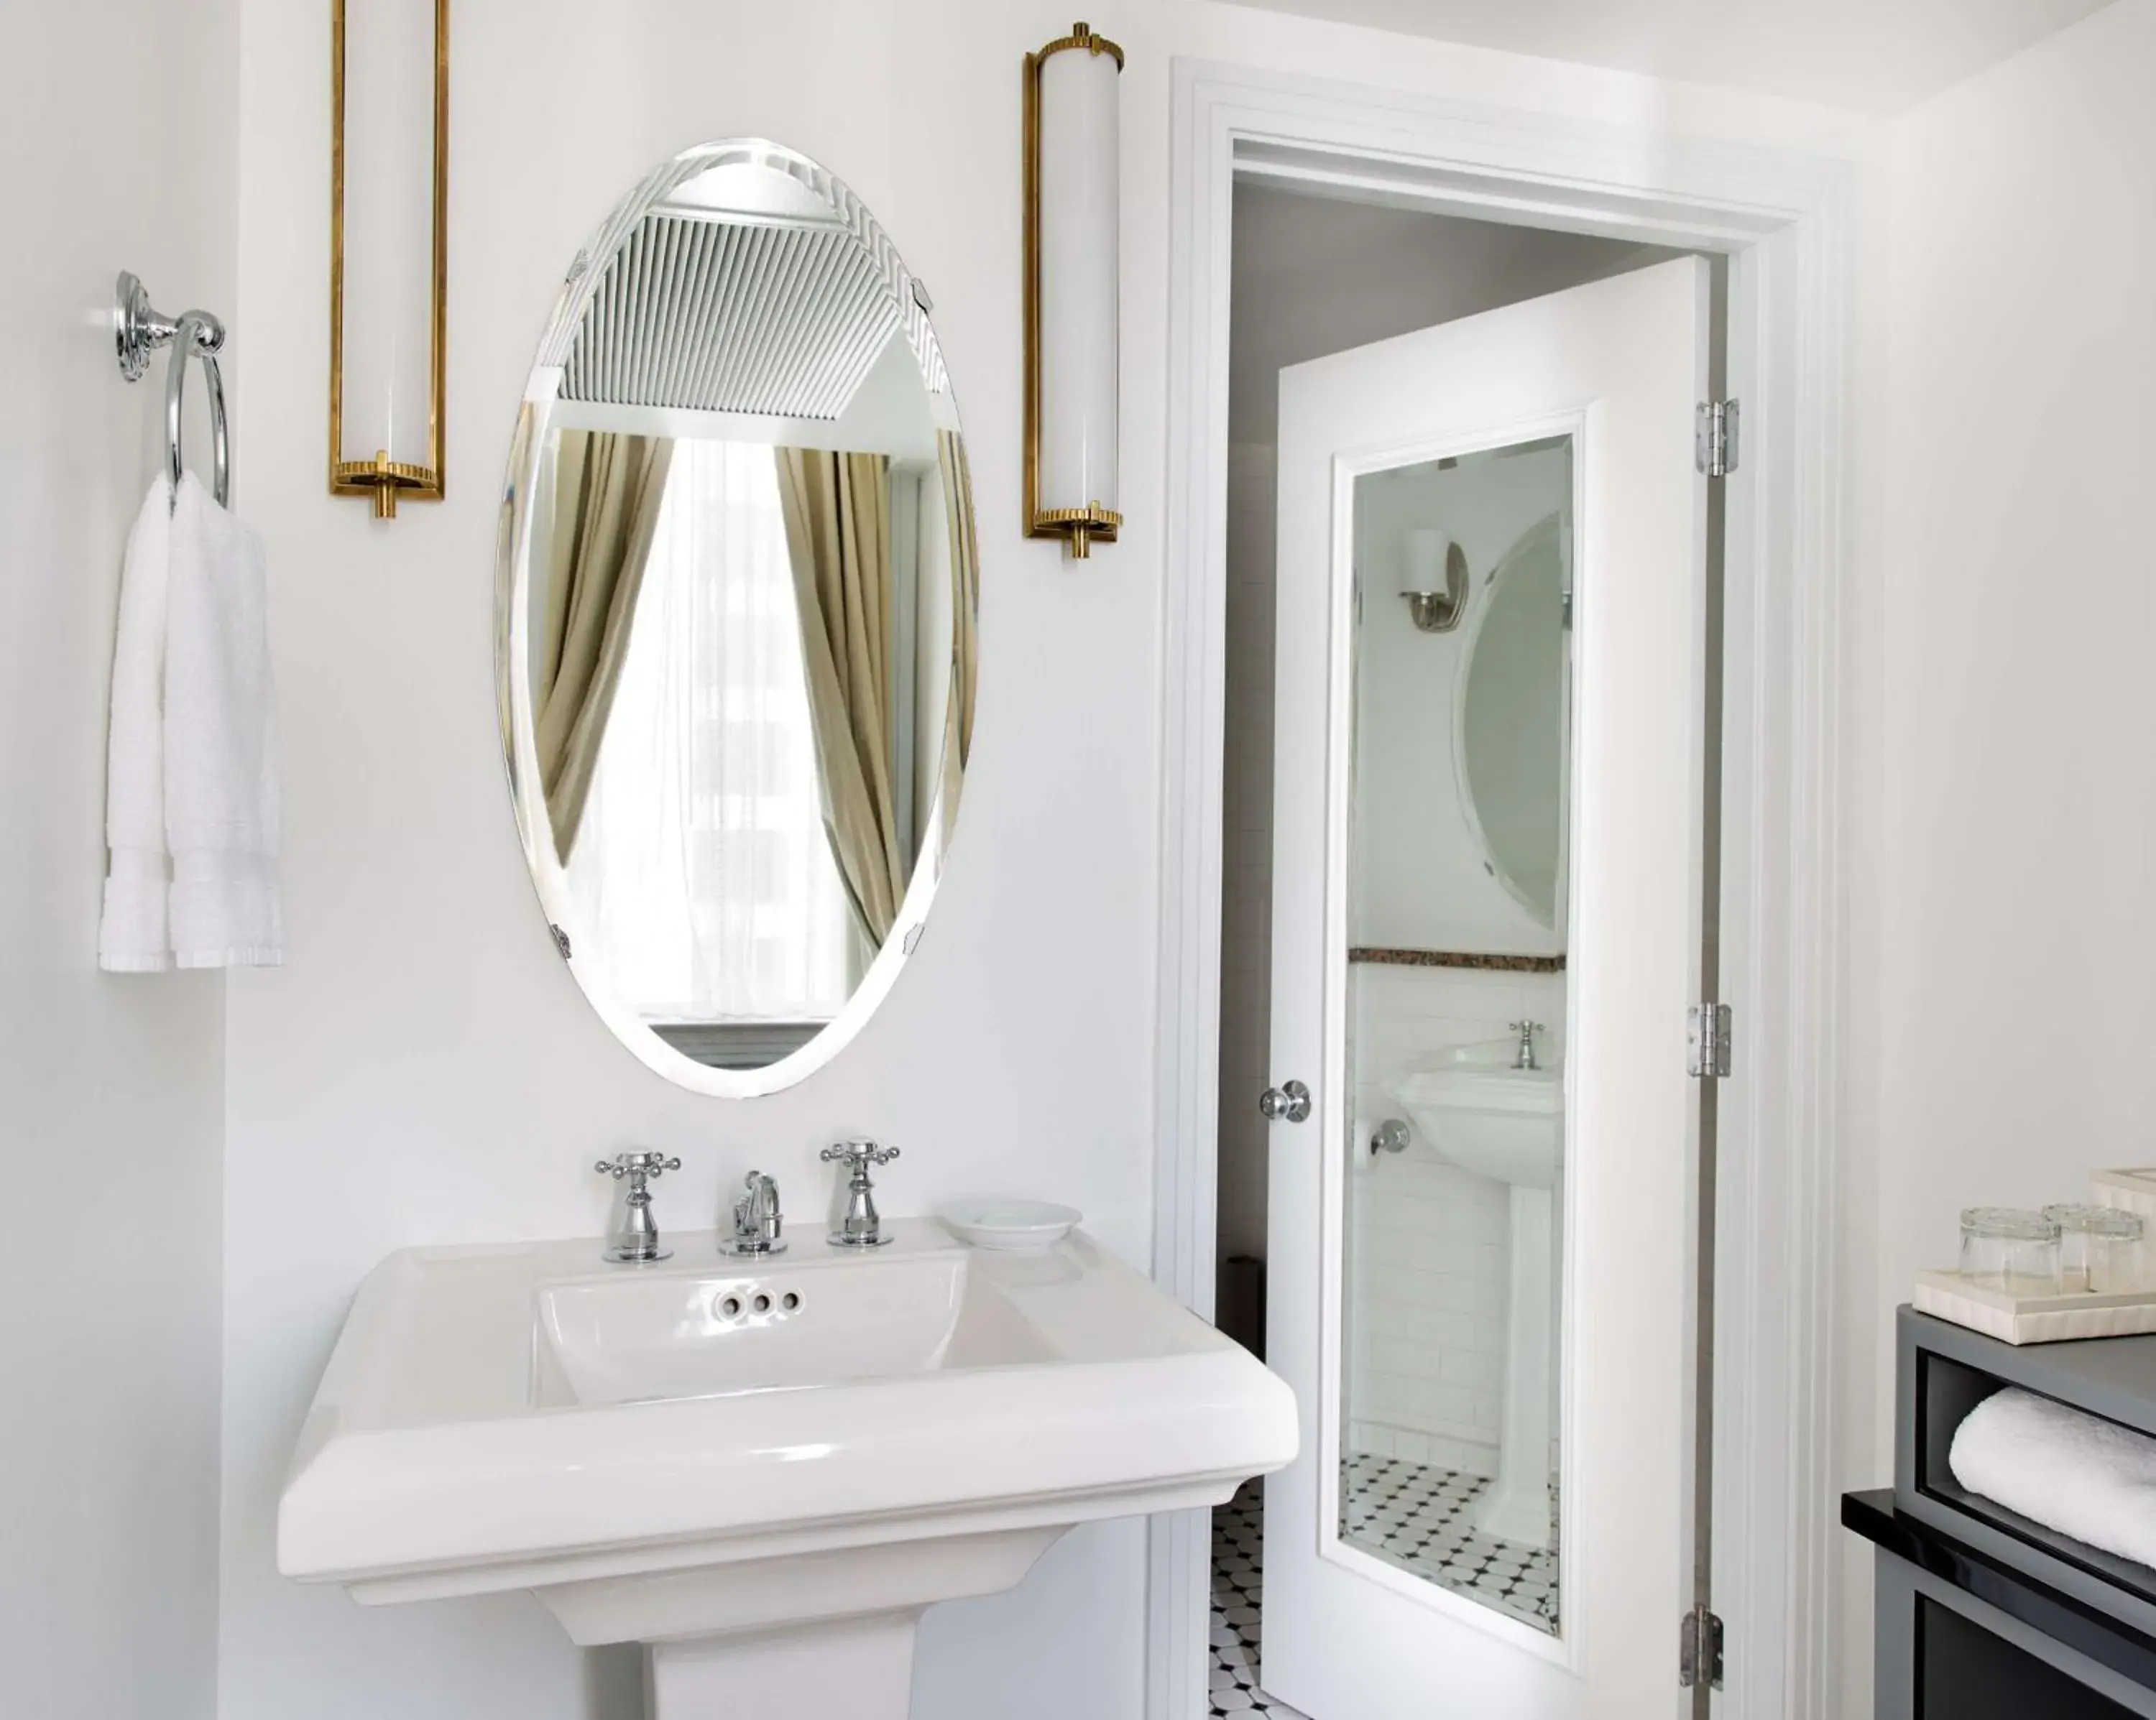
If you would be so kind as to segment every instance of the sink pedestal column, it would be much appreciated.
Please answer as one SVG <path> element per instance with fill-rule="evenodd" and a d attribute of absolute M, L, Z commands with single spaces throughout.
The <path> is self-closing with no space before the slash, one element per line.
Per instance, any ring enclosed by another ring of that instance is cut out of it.
<path fill-rule="evenodd" d="M 1515 1183 L 1510 1186 L 1510 1272 L 1506 1380 L 1497 1477 L 1473 1508 L 1473 1521 L 1482 1532 L 1513 1542 L 1543 1549 L 1550 1545 L 1552 1525 L 1549 1494 L 1553 1265 L 1553 1195 L 1550 1189 Z"/>
<path fill-rule="evenodd" d="M 647 1650 L 647 1720 L 907 1720 L 913 1648 L 918 1621 L 928 1605 L 1011 1589 L 1069 1526 L 1050 1523 L 772 1553 L 764 1557 L 596 1577 L 533 1589 L 580 1647 L 641 1641 Z"/>
<path fill-rule="evenodd" d="M 654 1643 L 648 1646 L 647 1720 L 906 1720 L 910 1709 L 913 1650 L 921 1609 L 819 1622 L 796 1627 Z"/>

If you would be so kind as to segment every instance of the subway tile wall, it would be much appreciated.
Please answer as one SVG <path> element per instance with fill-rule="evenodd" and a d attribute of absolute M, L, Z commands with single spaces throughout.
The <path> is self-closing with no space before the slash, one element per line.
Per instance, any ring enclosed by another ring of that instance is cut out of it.
<path fill-rule="evenodd" d="M 1367 1143 L 1380 1122 L 1404 1113 L 1387 1088 L 1396 1076 L 1440 1047 L 1507 1039 L 1508 1022 L 1526 1018 L 1547 1024 L 1546 1054 L 1562 1054 L 1565 977 L 1362 964 L 1349 969 L 1350 1067 L 1353 1073 L 1353 1161 L 1349 1200 L 1348 1448 L 1481 1475 L 1495 1475 L 1507 1349 L 1509 1200 L 1506 1185 L 1445 1163 L 1415 1130 L 1404 1153 L 1371 1154 Z"/>

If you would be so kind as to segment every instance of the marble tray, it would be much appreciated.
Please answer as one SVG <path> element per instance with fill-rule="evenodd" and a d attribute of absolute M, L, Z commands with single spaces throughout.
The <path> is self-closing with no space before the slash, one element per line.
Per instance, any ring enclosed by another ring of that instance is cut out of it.
<path fill-rule="evenodd" d="M 2015 1345 L 2156 1333 L 2156 1290 L 2143 1289 L 2119 1293 L 2064 1293 L 2049 1289 L 2030 1295 L 1977 1284 L 1951 1271 L 1926 1271 L 1918 1272 L 1912 1302 L 1915 1309 Z"/>

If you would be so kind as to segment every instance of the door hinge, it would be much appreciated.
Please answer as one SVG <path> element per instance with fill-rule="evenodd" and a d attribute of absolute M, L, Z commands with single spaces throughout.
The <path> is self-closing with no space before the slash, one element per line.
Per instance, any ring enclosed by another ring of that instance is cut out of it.
<path fill-rule="evenodd" d="M 1724 1682 L 1723 1621 L 1702 1602 L 1685 1615 L 1681 1623 L 1680 1681 L 1681 1687 L 1694 1688 L 1702 1686 L 1719 1691 Z"/>
<path fill-rule="evenodd" d="M 1687 1069 L 1690 1075 L 1697 1078 L 1726 1078 L 1732 1073 L 1732 1013 L 1731 1006 L 1709 1001 L 1691 1006 L 1687 1011 Z"/>
<path fill-rule="evenodd" d="M 1738 468 L 1739 453 L 1739 402 L 1735 401 L 1701 402 L 1696 408 L 1695 466 L 1699 472 L 1712 478 L 1723 478 Z"/>

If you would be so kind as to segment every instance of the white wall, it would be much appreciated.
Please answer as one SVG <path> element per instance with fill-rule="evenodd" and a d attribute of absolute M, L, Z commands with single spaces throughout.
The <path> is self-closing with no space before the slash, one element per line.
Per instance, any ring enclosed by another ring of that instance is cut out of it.
<path fill-rule="evenodd" d="M 660 1191 L 665 1221 L 708 1224 L 721 1185 L 755 1162 L 779 1175 L 797 1216 L 822 1205 L 816 1147 L 841 1132 L 874 1132 L 907 1149 L 884 1183 L 894 1212 L 988 1185 L 1070 1200 L 1107 1244 L 1142 1260 L 1150 1231 L 1170 59 L 1181 53 L 1768 142 L 1831 142 L 1841 123 L 1789 106 L 1183 0 L 1159 0 L 1098 21 L 1130 50 L 1123 85 L 1123 542 L 1077 568 L 1018 536 L 1019 55 L 1068 28 L 1068 12 L 1022 0 L 812 0 L 762 9 L 684 0 L 461 0 L 454 13 L 448 501 L 382 525 L 324 494 L 328 8 L 244 0 L 241 86 L 242 503 L 268 537 L 287 752 L 289 967 L 229 985 L 222 1707 L 228 1720 L 623 1717 L 636 1712 L 634 1664 L 619 1654 L 580 1659 L 527 1598 L 370 1610 L 275 1574 L 271 1526 L 287 1452 L 355 1282 L 388 1249 L 437 1241 L 598 1233 L 608 1195 L 589 1161 L 631 1142 L 681 1153 L 686 1168 Z M 930 929 L 887 1005 L 842 1058 L 783 1096 L 721 1104 L 670 1088 L 610 1040 L 552 953 L 526 879 L 501 786 L 490 658 L 496 487 L 522 380 L 562 267 L 612 202 L 667 151 L 724 134 L 767 134 L 815 155 L 864 197 L 932 291 L 979 484 L 984 566 L 979 729 L 958 837 Z M 1142 1529 L 1131 1523 L 1074 1535 L 1014 1595 L 931 1614 L 916 1672 L 920 1720 L 1122 1720 L 1138 1712 L 1143 1630 Z"/>
<path fill-rule="evenodd" d="M 1892 1314 L 1919 1267 L 1953 1262 L 1961 1206 L 2082 1198 L 2089 1169 L 2148 1162 L 2156 1102 L 2156 548 L 2145 500 L 2156 463 L 2156 200 L 2149 191 L 2156 146 L 2156 3 L 2121 3 L 1897 122 L 1878 166 L 1856 470 L 1870 475 L 1861 498 L 1851 704 L 1851 1009 L 1845 1143 L 1845 1486 L 1880 1485 L 1890 1474 Z M 1866 1560 L 1847 1549 L 1848 1674 L 1861 1671 L 1868 1632 Z"/>
<path fill-rule="evenodd" d="M 0 1714 L 207 1717 L 215 1708 L 219 1218 L 223 985 L 214 975 L 105 975 L 96 970 L 106 700 L 121 545 L 160 456 L 164 357 L 131 389 L 116 371 L 108 319 L 115 274 L 125 266 L 144 276 L 162 309 L 234 310 L 234 6 L 120 0 L 98 8 L 13 8 L 0 73 L 0 228 L 12 241 L 0 278 L 0 327 L 8 330 L 6 409 L 0 423 Z"/>

